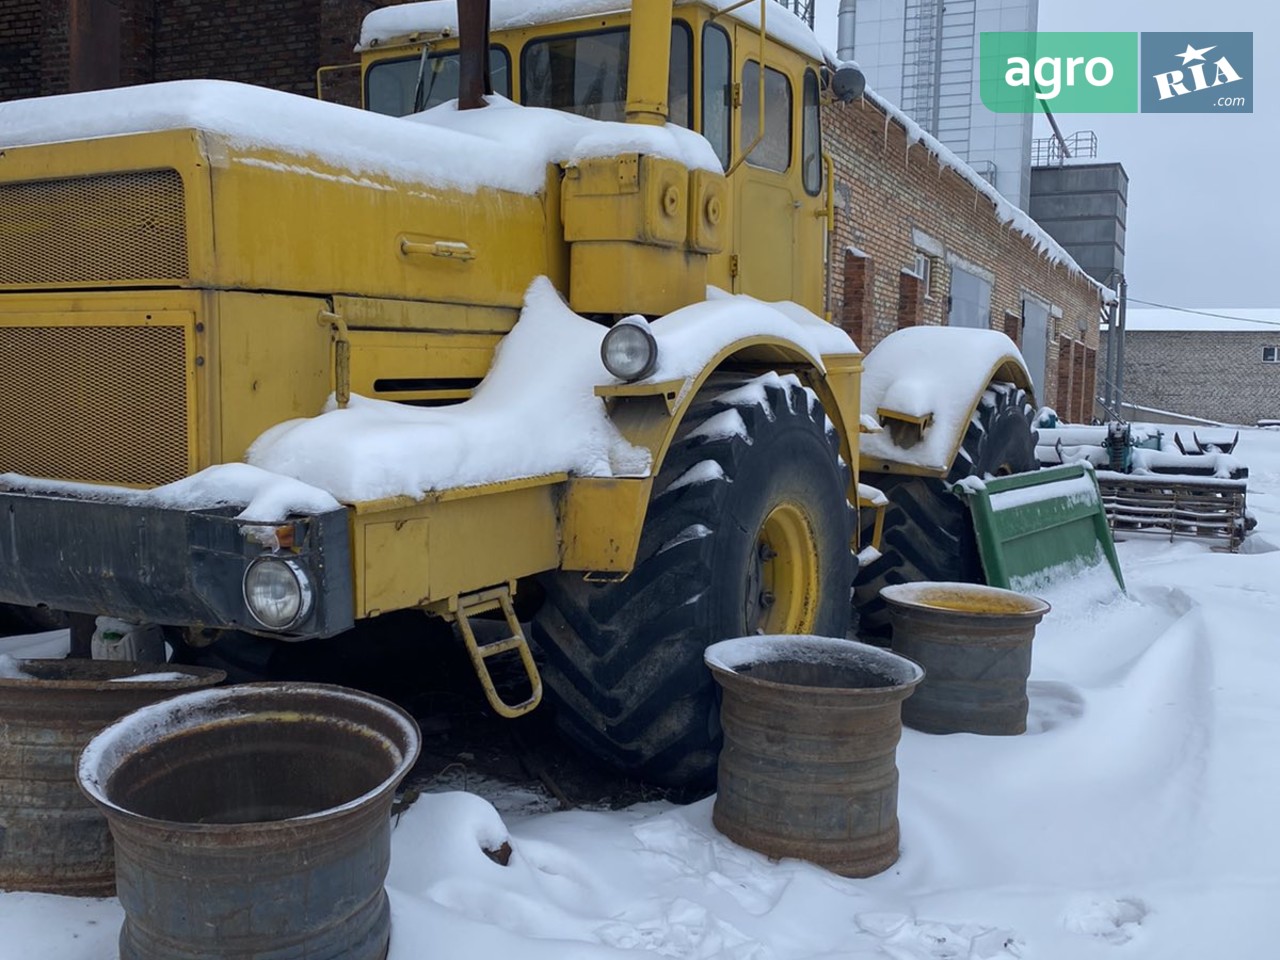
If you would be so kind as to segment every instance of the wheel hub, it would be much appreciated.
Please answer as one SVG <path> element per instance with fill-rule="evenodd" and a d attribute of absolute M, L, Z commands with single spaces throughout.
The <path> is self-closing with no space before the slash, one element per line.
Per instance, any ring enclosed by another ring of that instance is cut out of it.
<path fill-rule="evenodd" d="M 760 634 L 797 634 L 811 632 L 814 624 L 819 590 L 819 564 L 815 537 L 806 514 L 795 503 L 785 502 L 774 507 L 765 518 L 757 535 L 757 548 L 747 571 L 746 622 L 748 632 Z"/>

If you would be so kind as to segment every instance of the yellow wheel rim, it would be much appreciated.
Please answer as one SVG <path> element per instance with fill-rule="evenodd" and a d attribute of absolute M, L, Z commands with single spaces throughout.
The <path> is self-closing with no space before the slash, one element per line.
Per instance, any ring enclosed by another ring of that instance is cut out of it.
<path fill-rule="evenodd" d="M 766 517 L 757 536 L 756 553 L 749 567 L 746 603 L 748 632 L 771 634 L 792 634 L 813 632 L 819 596 L 819 562 L 816 541 L 809 518 L 795 503 L 785 502 L 774 507 Z"/>

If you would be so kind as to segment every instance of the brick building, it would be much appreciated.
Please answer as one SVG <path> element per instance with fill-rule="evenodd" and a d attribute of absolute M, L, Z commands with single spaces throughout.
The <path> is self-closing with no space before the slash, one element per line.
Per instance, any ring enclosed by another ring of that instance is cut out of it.
<path fill-rule="evenodd" d="M 1175 423 L 1200 418 L 1231 424 L 1252 424 L 1262 419 L 1280 420 L 1280 309 L 1217 309 L 1204 311 L 1222 316 L 1206 316 L 1171 310 L 1129 308 L 1126 319 L 1122 394 L 1124 415 L 1132 420 Z"/>
<path fill-rule="evenodd" d="M 902 325 L 947 323 L 992 327 L 1009 333 L 1026 353 L 1041 403 L 1051 404 L 1067 419 L 1088 419 L 1092 413 L 1098 340 L 1099 290 L 1079 272 L 1039 252 L 1054 242 L 1025 217 L 1020 220 L 1032 235 L 1002 220 L 986 185 L 971 169 L 941 162 L 925 141 L 910 143 L 906 127 L 870 95 L 851 105 L 834 104 L 824 111 L 827 147 L 835 163 L 838 207 L 832 250 L 832 311 L 865 350 Z M 318 66 L 351 62 L 362 18 L 385 0 L 0 0 L 0 100 L 138 83 L 197 77 L 236 80 L 313 96 Z M 326 99 L 348 99 L 356 90 L 351 74 L 347 90 L 326 88 Z"/>
<path fill-rule="evenodd" d="M 1087 421 L 1093 415 L 1101 302 L 1099 287 L 1075 267 L 1040 252 L 1051 240 L 1025 217 L 1022 227 L 1003 221 L 999 212 L 1011 213 L 990 196 L 984 181 L 957 161 L 944 159 L 923 140 L 912 143 L 901 117 L 869 95 L 852 104 L 834 104 L 824 110 L 825 142 L 835 164 L 838 215 L 830 253 L 835 268 L 833 313 L 866 351 L 899 327 L 923 324 L 946 324 L 988 327 L 1006 332 L 1023 350 L 1036 383 L 1037 401 L 1053 406 L 1064 419 Z"/>
<path fill-rule="evenodd" d="M 196 77 L 242 81 L 313 96 L 317 66 L 350 62 L 362 19 L 370 11 L 390 3 L 377 0 L 0 0 L 0 100 L 60 94 L 80 90 Z"/>

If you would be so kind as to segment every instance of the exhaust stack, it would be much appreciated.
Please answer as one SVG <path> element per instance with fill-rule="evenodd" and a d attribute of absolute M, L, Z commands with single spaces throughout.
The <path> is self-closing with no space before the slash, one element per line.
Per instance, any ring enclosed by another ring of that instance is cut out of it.
<path fill-rule="evenodd" d="M 661 126 L 667 122 L 669 112 L 668 97 L 672 0 L 633 0 L 630 30 L 626 122 Z"/>
<path fill-rule="evenodd" d="M 490 24 L 490 0 L 457 0 L 459 36 L 459 89 L 458 106 L 460 110 L 475 109 L 485 106 L 484 96 L 493 93 L 492 80 L 489 68 Z"/>

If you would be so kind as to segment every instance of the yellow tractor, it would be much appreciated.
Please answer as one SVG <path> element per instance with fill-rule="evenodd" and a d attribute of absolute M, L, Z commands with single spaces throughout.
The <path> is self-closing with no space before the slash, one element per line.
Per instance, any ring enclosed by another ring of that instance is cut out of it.
<path fill-rule="evenodd" d="M 925 342 L 887 356 L 863 417 L 862 354 L 839 329 L 820 319 L 828 298 L 825 254 L 834 188 L 821 144 L 820 105 L 862 89 L 854 68 L 828 63 L 810 31 L 775 2 L 581 0 L 544 23 L 518 2 L 433 1 L 385 8 L 367 17 L 360 45 L 364 111 L 236 84 L 190 81 L 0 105 L 0 602 L 164 626 L 172 641 L 192 648 L 251 635 L 285 643 L 339 635 L 383 613 L 419 609 L 454 623 L 495 711 L 515 717 L 537 706 L 545 679 L 563 729 L 607 762 L 657 782 L 704 785 L 713 774 L 719 724 L 702 650 L 713 640 L 750 633 L 846 635 L 859 550 L 870 561 L 886 500 L 859 482 L 861 430 L 882 439 L 863 466 L 902 491 L 891 528 L 940 556 L 891 561 L 881 579 L 956 573 L 981 579 L 971 534 L 918 529 L 938 509 L 957 521 L 944 481 L 1034 467 L 1025 369 L 1011 342 L 994 332 L 945 410 L 895 404 L 891 384 Z M 521 384 L 591 422 L 629 455 L 555 459 L 555 424 L 532 418 Z M 500 654 L 521 658 L 528 696 L 505 702 L 487 667 Z M 543 598 L 532 620 L 540 669 L 513 604 L 517 596 Z M 471 621 L 482 614 L 506 623 L 505 639 L 478 636 Z M 538 451 L 548 456 L 503 459 L 504 447 Z M 1000 442 L 983 452 L 994 410 Z"/>

